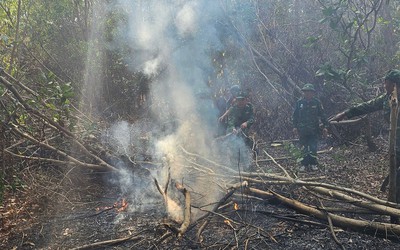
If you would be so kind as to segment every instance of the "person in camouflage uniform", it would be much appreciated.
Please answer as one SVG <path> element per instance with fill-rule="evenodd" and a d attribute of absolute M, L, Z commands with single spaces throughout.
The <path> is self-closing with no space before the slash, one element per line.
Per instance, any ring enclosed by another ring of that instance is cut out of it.
<path fill-rule="evenodd" d="M 314 171 L 318 170 L 317 151 L 317 146 L 318 140 L 321 134 L 320 125 L 320 120 L 324 126 L 322 131 L 325 136 L 327 133 L 328 122 L 325 116 L 321 102 L 315 97 L 315 87 L 311 84 L 305 84 L 302 89 L 304 97 L 297 101 L 292 118 L 294 128 L 293 132 L 299 136 L 299 141 L 303 149 L 303 158 L 301 162 L 302 166 L 300 167 L 300 171 L 304 171 L 308 166 Z"/>
<path fill-rule="evenodd" d="M 255 120 L 254 119 L 253 105 L 249 101 L 245 92 L 241 91 L 236 97 L 234 103 L 227 111 L 224 115 L 219 118 L 220 121 L 225 119 L 227 116 L 227 128 L 226 133 L 228 134 L 232 133 L 237 134 L 241 133 L 245 138 L 246 145 L 252 144 L 252 140 L 248 136 L 249 130 Z"/>
<path fill-rule="evenodd" d="M 234 85 L 229 89 L 230 95 L 227 101 L 225 98 L 221 96 L 220 97 L 216 106 L 218 107 L 219 113 L 218 126 L 217 131 L 218 129 L 217 136 L 219 136 L 224 135 L 226 131 L 227 127 L 227 120 L 229 108 L 233 106 L 236 102 L 236 98 L 241 91 L 239 86 L 238 85 Z"/>
<path fill-rule="evenodd" d="M 400 70 L 393 69 L 393 70 L 388 71 L 384 78 L 384 83 L 385 93 L 381 95 L 366 102 L 359 104 L 339 113 L 332 118 L 331 121 L 338 121 L 349 118 L 370 113 L 377 111 L 383 110 L 384 115 L 384 119 L 388 122 L 390 121 L 390 111 L 391 113 L 390 104 L 390 100 L 395 86 L 397 86 L 398 97 L 400 100 Z M 400 115 L 397 122 L 396 141 L 396 163 L 397 167 L 400 167 Z"/>

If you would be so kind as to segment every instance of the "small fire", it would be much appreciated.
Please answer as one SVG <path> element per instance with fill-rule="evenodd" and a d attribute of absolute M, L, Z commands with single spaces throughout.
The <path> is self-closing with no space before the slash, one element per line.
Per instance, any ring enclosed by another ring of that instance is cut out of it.
<path fill-rule="evenodd" d="M 223 222 L 231 227 L 233 227 L 230 221 L 231 220 L 225 219 L 227 220 L 223 220 L 225 221 Z"/>
<path fill-rule="evenodd" d="M 234 203 L 234 210 L 239 210 L 239 205 L 236 203 Z"/>
<path fill-rule="evenodd" d="M 128 203 L 124 197 L 121 201 L 121 202 L 118 203 L 117 201 L 114 205 L 115 209 L 116 207 L 117 212 L 121 212 L 126 210 L 128 206 Z"/>
<path fill-rule="evenodd" d="M 105 207 L 100 207 L 96 208 L 96 211 L 105 211 L 109 210 L 114 209 L 118 212 L 121 212 L 126 210 L 128 206 L 128 203 L 125 198 L 121 198 L 123 199 L 114 203 L 113 206 Z"/>

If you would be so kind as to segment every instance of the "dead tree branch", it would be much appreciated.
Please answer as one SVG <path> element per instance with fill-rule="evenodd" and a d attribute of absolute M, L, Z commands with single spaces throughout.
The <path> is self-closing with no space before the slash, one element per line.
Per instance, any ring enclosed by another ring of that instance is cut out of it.
<path fill-rule="evenodd" d="M 328 221 L 329 227 L 333 238 L 336 243 L 340 246 L 342 250 L 345 250 L 345 248 L 342 243 L 338 240 L 334 230 L 332 220 L 329 213 L 326 211 L 324 206 L 321 200 L 320 203 L 320 204 L 322 208 L 323 208 L 326 213 L 326 214 Z"/>
<path fill-rule="evenodd" d="M 268 153 L 266 150 L 263 150 L 263 151 L 275 164 L 276 165 L 282 170 L 286 177 L 291 178 L 289 174 L 276 160 L 269 154 Z"/>
<path fill-rule="evenodd" d="M 197 222 L 207 218 L 212 212 L 216 212 L 219 208 L 222 205 L 232 196 L 237 189 L 242 187 L 246 187 L 248 184 L 247 182 L 243 182 L 232 187 L 230 189 L 225 195 L 214 207 L 211 211 L 207 213 L 203 216 L 198 219 Z M 206 226 L 208 225 L 209 221 L 210 220 L 206 220 L 200 227 L 197 232 L 196 236 L 197 242 L 201 243 L 202 241 L 202 237 L 201 235 Z"/>
<path fill-rule="evenodd" d="M 75 135 L 70 131 L 56 122 L 52 119 L 46 116 L 45 113 L 38 110 L 30 106 L 11 82 L 10 82 L 2 76 L 0 76 L 0 81 L 13 95 L 20 105 L 25 109 L 27 113 L 39 118 L 41 120 L 48 126 L 52 129 L 61 133 L 67 137 L 73 140 L 74 143 L 81 151 L 83 153 L 99 162 L 98 166 L 96 167 L 92 165 L 80 162 L 61 151 L 47 144 L 43 143 L 31 136 L 19 130 L 17 125 L 11 123 L 9 124 L 14 132 L 34 143 L 40 147 L 44 147 L 60 154 L 72 161 L 77 163 L 78 165 L 83 166 L 111 171 L 117 171 L 119 170 L 107 163 L 99 157 L 93 153 L 77 139 Z M 24 85 L 15 79 L 11 77 L 11 79 L 15 82 L 23 89 L 32 95 L 36 96 L 37 94 L 32 90 L 28 88 Z M 2 71 L 1 74 L 9 76 L 6 72 Z"/>
<path fill-rule="evenodd" d="M 178 237 L 181 237 L 187 230 L 189 226 L 191 218 L 191 199 L 190 192 L 180 184 L 176 183 L 176 185 L 175 185 L 178 190 L 182 192 L 182 193 L 185 197 L 185 201 L 184 218 L 183 222 L 180 227 L 181 228 L 177 229 L 178 233 Z"/>
<path fill-rule="evenodd" d="M 368 221 L 364 221 L 348 218 L 334 214 L 330 214 L 332 220 L 332 224 L 343 228 L 351 228 L 358 231 L 366 232 L 373 235 L 379 235 L 387 237 L 393 237 L 398 238 L 400 235 L 400 225 L 385 223 Z M 309 206 L 305 204 L 295 200 L 285 197 L 274 192 L 272 192 L 273 196 L 285 204 L 303 213 L 311 215 L 315 217 L 323 220 L 327 220 L 327 214 L 317 209 Z"/>
<path fill-rule="evenodd" d="M 85 245 L 74 248 L 71 249 L 74 250 L 81 250 L 98 249 L 99 247 L 103 247 L 115 245 L 129 241 L 135 241 L 143 239 L 143 236 L 130 236 L 126 237 L 117 239 L 103 241 Z"/>
<path fill-rule="evenodd" d="M 106 169 L 114 171 L 117 171 L 117 169 L 108 164 L 103 165 L 103 166 L 99 165 L 89 164 L 82 162 L 62 151 L 48 144 L 40 142 L 31 136 L 19 130 L 17 125 L 14 124 L 10 124 L 12 125 L 12 130 L 21 136 L 44 148 L 48 149 L 52 151 L 74 163 L 77 165 L 81 166 L 95 169 L 100 170 Z"/>
<path fill-rule="evenodd" d="M 363 208 L 366 208 L 379 213 L 380 214 L 388 215 L 396 217 L 400 217 L 400 209 L 398 209 L 373 203 L 356 199 L 350 196 L 343 194 L 339 192 L 319 187 L 307 187 L 310 189 L 319 193 L 345 201 L 353 205 L 359 206 Z"/>

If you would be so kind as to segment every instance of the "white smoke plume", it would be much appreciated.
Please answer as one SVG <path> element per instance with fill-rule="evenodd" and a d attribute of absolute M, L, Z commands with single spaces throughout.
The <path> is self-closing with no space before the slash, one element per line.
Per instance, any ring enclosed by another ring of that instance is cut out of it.
<path fill-rule="evenodd" d="M 217 123 L 217 111 L 212 104 L 212 93 L 207 84 L 214 71 L 212 63 L 211 52 L 223 49 L 218 30 L 215 26 L 220 18 L 224 17 L 224 12 L 220 5 L 220 1 L 212 0 L 117 0 L 108 8 L 124 10 L 128 22 L 119 28 L 121 41 L 128 39 L 134 56 L 126 61 L 134 71 L 140 71 L 150 78 L 154 79 L 151 85 L 151 96 L 153 100 L 152 111 L 161 123 L 172 123 L 177 126 L 172 133 L 165 134 L 156 141 L 152 141 L 155 151 L 151 153 L 158 158 L 159 162 L 168 162 L 168 168 L 161 165 L 159 169 L 149 170 L 152 176 L 160 179 L 161 184 L 165 183 L 165 171 L 170 171 L 172 179 L 183 182 L 202 198 L 197 200 L 201 205 L 213 203 L 221 195 L 214 180 L 206 176 L 186 176 L 185 165 L 182 159 L 181 147 L 189 151 L 212 159 L 216 154 L 211 144 Z M 135 131 L 136 124 L 129 124 L 123 122 L 116 125 L 108 131 L 117 148 L 128 154 L 132 153 L 132 144 L 140 138 Z M 125 185 L 132 185 L 136 188 L 140 188 L 135 176 L 124 176 Z M 118 46 L 118 41 L 114 41 L 113 46 Z M 214 172 L 224 172 L 220 168 Z"/>

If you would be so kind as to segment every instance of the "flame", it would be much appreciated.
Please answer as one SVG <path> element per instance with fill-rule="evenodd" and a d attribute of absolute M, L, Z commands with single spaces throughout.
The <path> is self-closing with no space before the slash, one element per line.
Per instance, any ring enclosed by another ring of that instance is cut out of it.
<path fill-rule="evenodd" d="M 116 201 L 113 205 L 113 206 L 100 207 L 96 208 L 96 210 L 97 212 L 102 211 L 114 209 L 118 212 L 121 212 L 126 210 L 128 206 L 128 203 L 125 198 L 121 198 L 123 199 L 120 201 Z"/>
<path fill-rule="evenodd" d="M 224 219 L 224 223 L 225 223 L 230 226 L 232 227 L 232 225 L 230 221 L 231 220 L 226 219 L 225 221 Z"/>
<path fill-rule="evenodd" d="M 239 205 L 236 203 L 234 203 L 234 210 L 239 210 Z"/>
<path fill-rule="evenodd" d="M 123 198 L 120 203 L 120 207 L 115 209 L 118 211 L 116 212 L 121 212 L 126 210 L 128 206 L 128 203 L 125 198 Z"/>

